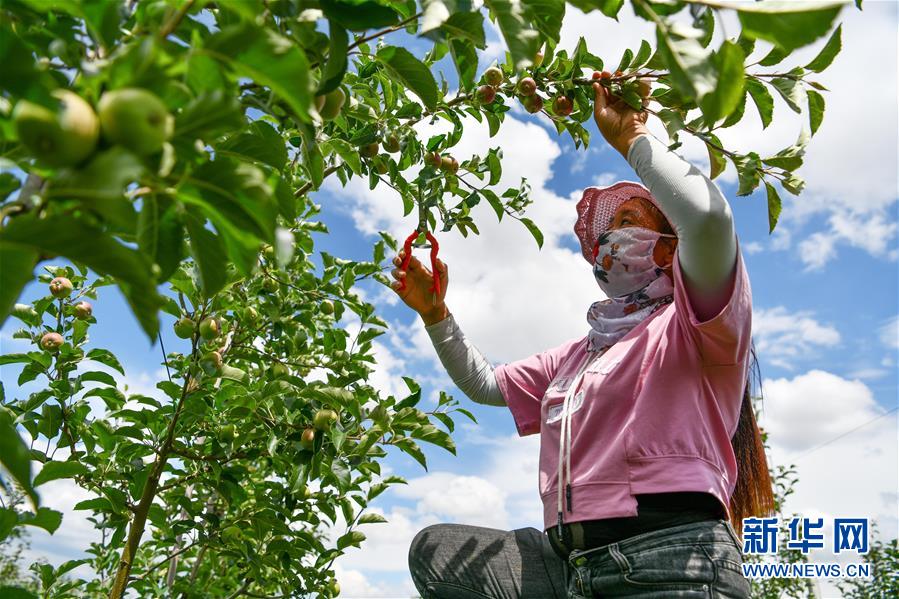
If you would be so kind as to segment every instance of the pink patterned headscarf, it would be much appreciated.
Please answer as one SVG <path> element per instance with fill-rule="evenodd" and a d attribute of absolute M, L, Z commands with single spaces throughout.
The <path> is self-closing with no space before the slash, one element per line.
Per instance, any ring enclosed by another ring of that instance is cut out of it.
<path fill-rule="evenodd" d="M 640 183 L 629 181 L 621 181 L 607 187 L 589 187 L 584 190 L 583 195 L 576 205 L 578 216 L 574 227 L 574 231 L 580 241 L 583 257 L 592 265 L 594 261 L 593 252 L 593 247 L 600 234 L 607 230 L 619 206 L 624 202 L 634 197 L 641 197 L 651 202 L 661 213 L 667 217 L 648 189 Z"/>

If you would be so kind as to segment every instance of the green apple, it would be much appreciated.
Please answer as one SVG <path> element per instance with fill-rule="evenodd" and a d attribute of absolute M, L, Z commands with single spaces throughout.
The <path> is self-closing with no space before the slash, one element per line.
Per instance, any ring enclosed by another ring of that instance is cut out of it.
<path fill-rule="evenodd" d="M 301 446 L 305 449 L 311 450 L 314 446 L 315 436 L 315 430 L 312 428 L 307 428 L 303 431 L 300 442 Z"/>
<path fill-rule="evenodd" d="M 102 95 L 98 104 L 101 129 L 105 139 L 111 143 L 120 145 L 139 155 L 150 155 L 161 151 L 164 142 L 170 138 L 173 132 L 174 120 L 161 100 L 151 92 L 140 88 L 124 88 L 107 92 Z"/>
<path fill-rule="evenodd" d="M 340 113 L 346 99 L 346 95 L 342 88 L 339 87 L 325 95 L 325 99 L 321 109 L 319 109 L 319 113 L 323 120 L 330 121 L 337 117 Z"/>
<path fill-rule="evenodd" d="M 273 378 L 280 378 L 288 375 L 289 371 L 288 367 L 282 363 L 277 362 L 272 365 L 271 369 L 271 373 Z"/>
<path fill-rule="evenodd" d="M 221 332 L 221 325 L 218 319 L 213 317 L 207 317 L 201 321 L 199 328 L 200 334 L 204 340 L 209 340 L 217 338 Z"/>
<path fill-rule="evenodd" d="M 74 313 L 76 318 L 80 320 L 86 320 L 90 318 L 92 314 L 92 305 L 86 301 L 82 301 L 74 306 Z"/>
<path fill-rule="evenodd" d="M 494 66 L 487 69 L 484 74 L 484 79 L 488 85 L 495 87 L 499 86 L 503 82 L 504 78 L 504 74 L 499 68 Z"/>
<path fill-rule="evenodd" d="M 317 411 L 313 419 L 313 427 L 320 430 L 329 430 L 334 423 L 338 420 L 338 415 L 334 410 L 325 408 Z"/>
<path fill-rule="evenodd" d="M 187 317 L 183 317 L 174 323 L 174 332 L 179 338 L 186 339 L 190 338 L 193 336 L 196 326 L 195 322 L 191 319 Z"/>
<path fill-rule="evenodd" d="M 367 158 L 371 158 L 377 155 L 379 149 L 379 145 L 376 141 L 371 143 L 360 146 L 358 151 L 360 155 Z"/>
<path fill-rule="evenodd" d="M 383 147 L 386 152 L 393 153 L 399 152 L 401 148 L 400 143 L 398 138 L 395 134 L 391 134 L 386 137 L 383 143 Z"/>
<path fill-rule="evenodd" d="M 91 106 L 77 94 L 67 90 L 53 90 L 52 95 L 60 102 L 59 109 L 55 112 L 43 106 L 24 100 L 17 102 L 12 114 L 19 140 L 40 162 L 52 167 L 73 166 L 82 162 L 95 151 L 100 129 L 99 121 Z"/>
<path fill-rule="evenodd" d="M 73 290 L 73 284 L 67 277 L 56 277 L 49 283 L 49 288 L 51 295 L 55 298 L 60 299 L 69 297 Z"/>
<path fill-rule="evenodd" d="M 334 596 L 339 595 L 341 589 L 339 584 L 336 580 L 332 580 L 329 585 L 329 590 Z"/>
<path fill-rule="evenodd" d="M 223 362 L 221 354 L 216 351 L 206 352 L 201 358 L 200 365 L 205 373 L 211 376 L 217 375 L 221 373 Z"/>
<path fill-rule="evenodd" d="M 64 338 L 59 333 L 53 332 L 48 332 L 41 337 L 40 346 L 45 350 L 55 354 L 64 343 Z"/>
<path fill-rule="evenodd" d="M 334 313 L 334 307 L 332 302 L 328 300 L 324 300 L 319 305 L 321 313 L 329 315 Z"/>

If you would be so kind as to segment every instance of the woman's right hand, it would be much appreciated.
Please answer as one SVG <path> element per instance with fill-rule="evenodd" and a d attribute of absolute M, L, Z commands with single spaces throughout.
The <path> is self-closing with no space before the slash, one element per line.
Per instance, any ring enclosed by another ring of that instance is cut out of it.
<path fill-rule="evenodd" d="M 408 306 L 424 317 L 435 316 L 443 316 L 445 309 L 444 300 L 448 284 L 448 268 L 439 258 L 435 261 L 440 278 L 440 293 L 434 301 L 431 289 L 434 282 L 434 274 L 413 255 L 410 260 L 407 268 L 408 272 L 400 269 L 404 256 L 404 250 L 401 249 L 393 261 L 397 268 L 392 269 L 391 273 L 396 280 L 391 283 L 391 287 Z M 405 289 L 400 289 L 402 280 L 405 280 Z"/>

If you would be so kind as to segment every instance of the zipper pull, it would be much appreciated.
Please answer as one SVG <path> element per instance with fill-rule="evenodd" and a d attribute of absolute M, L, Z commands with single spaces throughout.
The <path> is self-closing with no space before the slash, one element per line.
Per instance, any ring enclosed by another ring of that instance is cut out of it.
<path fill-rule="evenodd" d="M 562 540 L 563 532 L 562 524 L 563 512 L 559 510 L 558 514 L 557 529 L 558 535 L 560 540 Z"/>
<path fill-rule="evenodd" d="M 566 490 L 565 492 L 567 504 L 567 509 L 570 513 L 572 510 L 572 503 L 571 486 L 569 482 L 566 486 Z"/>

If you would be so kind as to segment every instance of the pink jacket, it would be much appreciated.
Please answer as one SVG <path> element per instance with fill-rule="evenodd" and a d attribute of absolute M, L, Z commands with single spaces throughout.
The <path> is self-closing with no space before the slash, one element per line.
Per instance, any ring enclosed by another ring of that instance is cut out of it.
<path fill-rule="evenodd" d="M 687 298 L 676 251 L 673 265 L 674 301 L 649 316 L 589 366 L 571 404 L 571 481 L 572 511 L 563 511 L 563 522 L 637 515 L 635 494 L 680 491 L 700 491 L 715 494 L 730 516 L 730 498 L 736 484 L 737 466 L 730 440 L 736 429 L 747 375 L 750 345 L 752 301 L 750 283 L 738 243 L 735 280 L 725 307 L 714 318 L 699 323 Z M 544 529 L 557 524 L 557 472 L 560 434 L 559 415 L 566 391 L 587 357 L 586 334 L 541 353 L 495 367 L 494 373 L 521 436 L 541 433 L 539 489 L 544 506 Z"/>

